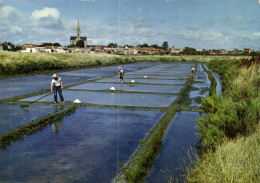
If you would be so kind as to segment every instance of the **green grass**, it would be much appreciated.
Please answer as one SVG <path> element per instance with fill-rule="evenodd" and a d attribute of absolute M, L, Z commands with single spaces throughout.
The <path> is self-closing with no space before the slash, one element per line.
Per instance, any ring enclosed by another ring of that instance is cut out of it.
<path fill-rule="evenodd" d="M 10 76 L 37 73 L 51 73 L 59 71 L 72 70 L 91 67 L 95 67 L 113 65 L 119 65 L 130 63 L 147 61 L 152 62 L 207 62 L 215 58 L 220 58 L 218 57 L 206 56 L 208 57 L 200 56 L 123 56 L 107 54 L 90 54 L 68 53 L 29 53 L 7 52 L 0 52 L 0 77 L 6 77 Z M 228 60 L 234 57 L 224 57 Z"/>
<path fill-rule="evenodd" d="M 189 169 L 189 172 L 186 181 L 194 183 L 202 182 L 209 183 L 207 182 L 222 183 L 230 183 L 234 182 L 239 183 L 258 183 L 260 180 L 260 165 L 260 127 L 258 124 L 257 130 L 248 137 L 240 136 L 233 140 L 225 139 L 222 145 L 218 145 L 215 151 L 209 151 L 198 158 L 196 164 L 194 164 L 192 169 Z"/>
<path fill-rule="evenodd" d="M 259 125 L 260 107 L 259 84 L 260 84 L 259 67 L 258 63 L 252 63 L 250 60 L 234 61 L 227 62 L 227 61 L 216 60 L 208 63 L 209 66 L 221 74 L 223 86 L 223 96 L 213 96 L 203 99 L 201 107 L 206 113 L 205 117 L 197 119 L 198 127 L 198 135 L 202 141 L 204 146 L 201 156 L 198 156 L 196 161 L 189 167 L 186 182 L 242 182 L 259 182 L 260 146 L 260 129 Z"/>
<path fill-rule="evenodd" d="M 209 90 L 209 94 L 210 96 L 215 95 L 216 95 L 216 90 L 217 82 L 214 76 L 213 77 L 213 73 L 209 70 L 202 64 L 203 69 L 207 72 L 209 80 L 211 81 L 210 89 Z"/>

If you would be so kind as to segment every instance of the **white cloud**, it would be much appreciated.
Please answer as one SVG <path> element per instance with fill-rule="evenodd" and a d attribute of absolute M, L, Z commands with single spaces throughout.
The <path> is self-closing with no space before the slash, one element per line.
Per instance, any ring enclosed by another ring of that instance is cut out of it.
<path fill-rule="evenodd" d="M 0 9 L 1 15 L 0 13 L 1 18 L 8 18 L 14 14 L 16 14 L 16 8 L 15 8 L 11 6 L 5 6 Z"/>
<path fill-rule="evenodd" d="M 259 36 L 260 38 L 260 32 L 256 32 L 252 35 L 255 36 Z"/>
<path fill-rule="evenodd" d="M 32 12 L 31 19 L 31 25 L 35 27 L 39 27 L 55 29 L 63 29 L 64 27 L 60 18 L 61 13 L 60 12 L 58 9 L 54 8 L 45 7 L 44 9 L 40 10 L 36 10 Z"/>
<path fill-rule="evenodd" d="M 46 7 L 42 10 L 36 10 L 32 12 L 32 18 L 38 19 L 47 18 L 52 17 L 50 18 L 56 19 L 56 20 L 60 18 L 60 14 L 62 14 L 55 8 L 50 8 Z"/>

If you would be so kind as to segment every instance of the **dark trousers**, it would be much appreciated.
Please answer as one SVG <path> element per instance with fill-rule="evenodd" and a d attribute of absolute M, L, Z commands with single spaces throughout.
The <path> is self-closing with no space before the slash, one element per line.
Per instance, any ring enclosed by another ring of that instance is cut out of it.
<path fill-rule="evenodd" d="M 64 98 L 62 92 L 61 86 L 54 86 L 54 101 L 57 102 L 57 93 L 59 93 L 60 99 L 62 103 L 64 100 Z"/>

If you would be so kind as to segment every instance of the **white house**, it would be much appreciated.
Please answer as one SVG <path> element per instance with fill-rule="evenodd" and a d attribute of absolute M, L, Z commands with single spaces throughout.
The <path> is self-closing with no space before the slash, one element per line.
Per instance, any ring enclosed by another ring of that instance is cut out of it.
<path fill-rule="evenodd" d="M 24 46 L 24 50 L 20 51 L 22 52 L 35 53 L 36 53 L 36 46 L 31 44 L 27 44 Z"/>

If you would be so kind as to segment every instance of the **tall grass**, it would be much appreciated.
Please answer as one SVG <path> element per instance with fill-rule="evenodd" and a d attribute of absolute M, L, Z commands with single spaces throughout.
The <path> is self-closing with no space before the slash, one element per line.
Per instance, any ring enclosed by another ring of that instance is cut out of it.
<path fill-rule="evenodd" d="M 7 76 L 21 74 L 28 74 L 38 72 L 42 72 L 58 70 L 65 70 L 78 69 L 82 68 L 103 66 L 123 64 L 138 62 L 143 61 L 148 61 L 161 62 L 159 61 L 168 62 L 175 62 L 188 61 L 190 62 L 205 61 L 205 62 L 217 57 L 188 56 L 123 56 L 107 54 L 98 54 L 62 53 L 29 53 L 7 52 L 0 52 L 0 76 Z"/>
<path fill-rule="evenodd" d="M 259 65 L 257 62 L 253 63 L 249 60 L 226 62 L 216 60 L 209 63 L 208 65 L 221 74 L 222 78 L 224 96 L 213 96 L 203 99 L 201 107 L 206 113 L 205 117 L 197 119 L 198 127 L 198 135 L 204 144 L 204 149 L 201 156 L 197 158 L 197 162 L 192 165 L 188 170 L 187 182 L 259 182 L 260 144 L 260 129 L 259 125 L 260 107 L 259 84 L 260 84 L 259 71 Z"/>
<path fill-rule="evenodd" d="M 216 183 L 221 182 L 229 183 L 233 182 L 238 183 L 258 183 L 260 180 L 259 174 L 260 170 L 260 132 L 260 127 L 258 124 L 256 132 L 247 137 L 241 136 L 233 140 L 225 139 L 222 145 L 218 145 L 216 148 L 216 151 L 209 151 L 198 158 L 197 163 L 193 165 L 193 169 L 190 169 L 187 178 L 186 177 L 187 182 L 206 182 L 204 183 L 212 182 Z"/>

